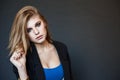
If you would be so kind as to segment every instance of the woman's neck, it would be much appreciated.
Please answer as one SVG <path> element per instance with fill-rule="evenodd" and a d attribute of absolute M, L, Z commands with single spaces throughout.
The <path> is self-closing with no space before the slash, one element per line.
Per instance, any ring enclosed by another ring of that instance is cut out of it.
<path fill-rule="evenodd" d="M 49 48 L 50 50 L 51 45 L 48 41 L 44 41 L 44 42 L 39 44 L 35 44 L 37 50 L 40 55 L 43 51 L 44 52 L 48 51 Z"/>

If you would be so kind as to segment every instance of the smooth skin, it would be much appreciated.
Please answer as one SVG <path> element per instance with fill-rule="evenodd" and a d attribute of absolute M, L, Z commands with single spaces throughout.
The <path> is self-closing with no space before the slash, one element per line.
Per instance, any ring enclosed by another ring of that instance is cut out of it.
<path fill-rule="evenodd" d="M 53 44 L 49 43 L 46 39 L 47 33 L 46 26 L 42 20 L 40 19 L 38 15 L 35 15 L 33 16 L 28 20 L 27 25 L 27 32 L 28 32 L 27 34 L 30 40 L 31 41 L 35 44 L 39 57 L 40 60 L 42 64 L 43 68 L 53 68 L 59 65 L 60 63 L 60 62 L 56 49 Z M 12 55 L 10 59 L 10 61 L 11 61 L 13 65 L 15 65 L 18 70 L 19 75 L 21 80 L 26 80 L 29 76 L 27 75 L 26 66 L 26 55 L 23 50 L 24 49 L 20 48 L 16 50 Z"/>

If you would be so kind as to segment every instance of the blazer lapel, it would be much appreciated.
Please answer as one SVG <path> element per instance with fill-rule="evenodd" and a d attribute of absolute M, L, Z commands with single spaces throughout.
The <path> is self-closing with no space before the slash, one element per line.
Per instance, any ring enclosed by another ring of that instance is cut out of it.
<path fill-rule="evenodd" d="M 32 73 L 32 75 L 31 75 L 33 80 L 45 80 L 45 77 L 43 69 L 40 61 L 39 58 L 36 48 L 34 44 L 30 45 L 32 46 L 32 53 L 31 50 L 28 54 L 28 60 L 27 60 L 30 66 L 29 65 L 30 73 Z"/>
<path fill-rule="evenodd" d="M 60 58 L 61 63 L 63 67 L 64 73 L 64 80 L 71 80 L 70 77 L 69 72 L 70 74 L 69 69 L 71 69 L 67 67 L 69 67 L 69 62 L 67 49 L 63 44 L 56 42 L 53 43 L 57 50 L 59 58 Z"/>

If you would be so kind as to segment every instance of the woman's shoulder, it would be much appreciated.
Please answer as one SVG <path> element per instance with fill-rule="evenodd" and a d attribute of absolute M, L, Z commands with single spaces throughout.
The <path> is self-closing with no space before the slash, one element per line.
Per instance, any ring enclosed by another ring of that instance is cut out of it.
<path fill-rule="evenodd" d="M 53 40 L 53 43 L 55 46 L 67 48 L 66 44 L 62 42 Z"/>
<path fill-rule="evenodd" d="M 69 60 L 69 55 L 68 50 L 66 44 L 65 44 L 62 42 L 57 41 L 53 41 L 53 43 L 55 47 L 56 48 L 59 55 L 61 55 L 64 60 Z"/>

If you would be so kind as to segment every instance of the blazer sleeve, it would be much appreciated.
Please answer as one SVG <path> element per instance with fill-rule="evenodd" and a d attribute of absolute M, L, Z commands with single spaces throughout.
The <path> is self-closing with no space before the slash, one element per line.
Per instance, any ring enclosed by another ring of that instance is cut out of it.
<path fill-rule="evenodd" d="M 66 45 L 65 46 L 66 51 L 67 55 L 66 53 L 69 64 L 69 68 L 70 70 L 69 69 L 70 73 L 71 80 L 73 80 L 73 77 L 71 65 L 71 59 L 70 58 L 68 49 Z"/>

